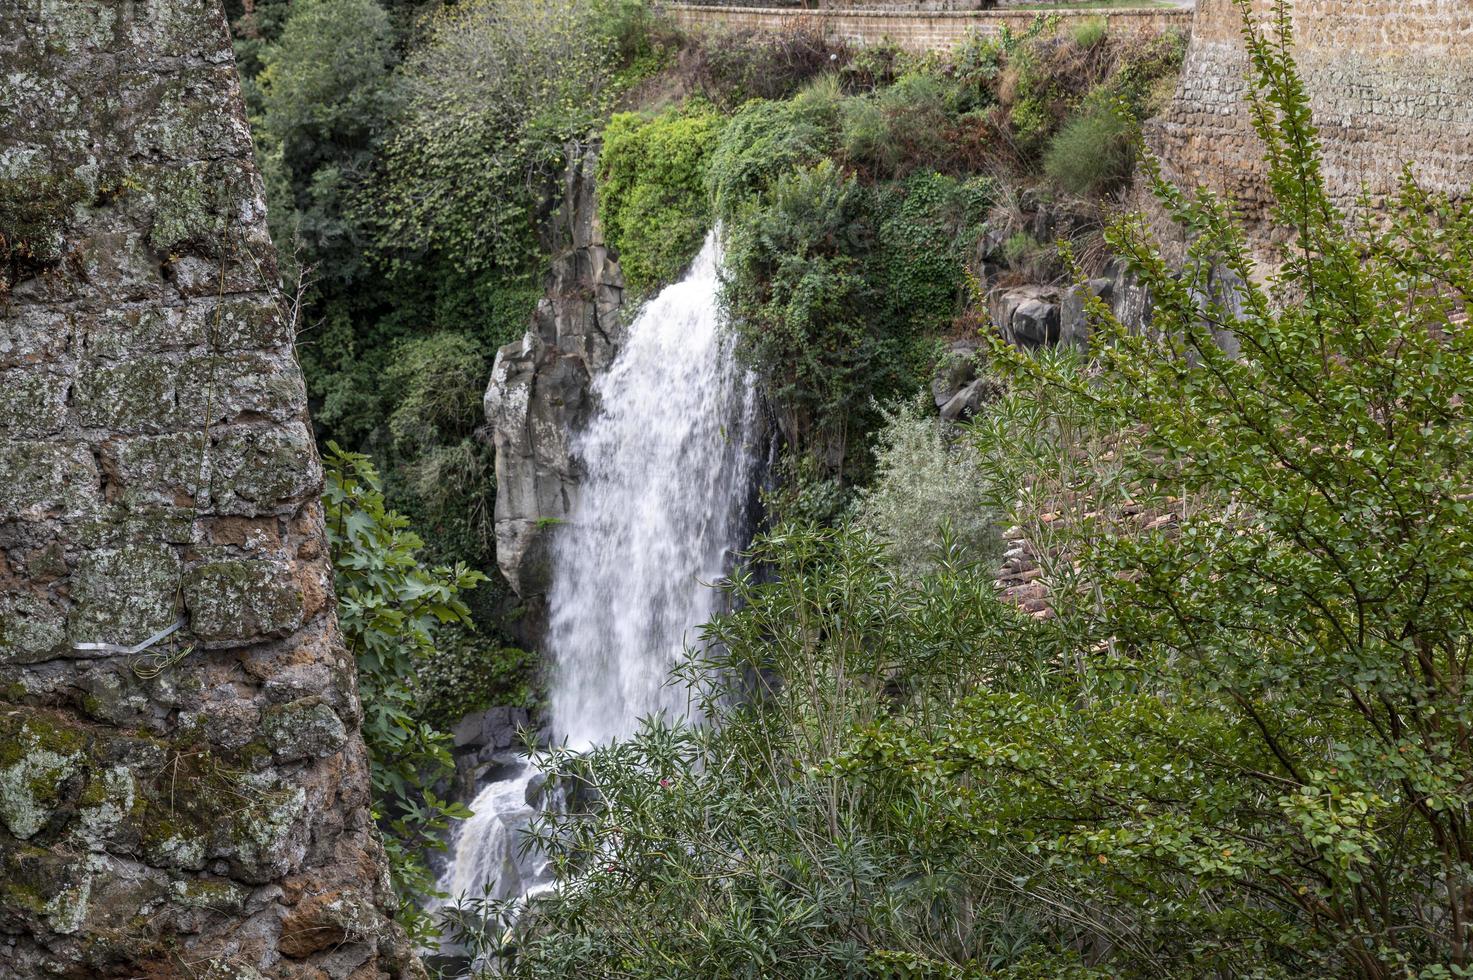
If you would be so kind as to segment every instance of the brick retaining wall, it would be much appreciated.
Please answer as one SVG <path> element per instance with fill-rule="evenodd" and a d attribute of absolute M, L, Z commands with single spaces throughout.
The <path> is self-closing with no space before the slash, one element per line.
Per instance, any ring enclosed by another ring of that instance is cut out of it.
<path fill-rule="evenodd" d="M 1304 80 L 1324 146 L 1325 174 L 1337 203 L 1350 209 L 1363 188 L 1377 201 L 1395 192 L 1403 163 L 1411 163 L 1420 180 L 1431 188 L 1465 195 L 1473 185 L 1473 2 L 1461 0 L 1296 0 L 1293 9 L 1296 61 Z M 1167 176 L 1180 186 L 1204 185 L 1238 200 L 1248 215 L 1264 216 L 1268 195 L 1264 180 L 1263 147 L 1252 127 L 1244 99 L 1248 66 L 1241 35 L 1241 13 L 1231 0 L 1199 0 L 1191 45 L 1176 96 L 1166 112 L 1147 126 L 1147 139 L 1162 159 Z M 1267 18 L 1270 0 L 1253 0 L 1257 15 Z"/>
<path fill-rule="evenodd" d="M 950 49 L 975 34 L 996 34 L 1006 27 L 1018 33 L 1028 28 L 1042 11 L 1017 9 L 932 11 L 866 8 L 797 10 L 790 8 L 672 4 L 667 7 L 676 23 L 685 29 L 697 31 L 724 28 L 751 29 L 774 32 L 792 31 L 801 27 L 817 28 L 828 36 L 861 45 L 890 41 L 911 52 Z M 1112 33 L 1157 34 L 1173 29 L 1189 32 L 1192 24 L 1191 10 L 1143 9 L 1047 11 L 1064 19 L 1103 18 Z"/>

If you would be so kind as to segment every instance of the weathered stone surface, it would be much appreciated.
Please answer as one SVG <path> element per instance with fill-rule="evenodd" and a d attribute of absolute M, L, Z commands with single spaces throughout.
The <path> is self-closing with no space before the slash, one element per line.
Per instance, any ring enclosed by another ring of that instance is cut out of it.
<path fill-rule="evenodd" d="M 534 640 L 541 630 L 543 598 L 549 577 L 548 533 L 570 512 L 578 481 L 577 465 L 570 452 L 570 436 L 581 428 L 593 410 L 591 378 L 612 360 L 624 332 L 620 317 L 624 283 L 618 261 L 604 243 L 595 222 L 594 173 L 597 165 L 594 150 L 573 149 L 560 210 L 549 230 L 555 256 L 545 294 L 523 339 L 498 351 L 484 403 L 496 454 L 497 497 L 495 510 L 498 564 L 511 586 L 527 606 L 526 639 Z"/>
<path fill-rule="evenodd" d="M 1352 213 L 1363 190 L 1375 208 L 1396 191 L 1402 167 L 1409 162 L 1424 185 L 1456 195 L 1468 194 L 1473 173 L 1473 6 L 1462 0 L 1297 0 L 1291 5 L 1296 57 L 1324 148 L 1324 173 L 1335 202 Z M 1147 124 L 1146 135 L 1168 178 L 1186 189 L 1204 185 L 1235 200 L 1256 231 L 1259 246 L 1272 244 L 1262 144 L 1253 130 L 1245 97 L 1249 67 L 1241 35 L 1242 15 L 1233 0 L 1197 0 L 1190 47 L 1174 100 L 1163 115 Z M 1254 15 L 1266 20 L 1273 5 L 1271 0 L 1253 0 Z"/>
<path fill-rule="evenodd" d="M 452 790 L 454 797 L 468 802 L 475 797 L 477 790 L 496 777 L 499 772 L 519 766 L 524 762 L 521 756 L 523 734 L 531 730 L 529 713 L 526 708 L 511 706 L 498 706 L 466 715 L 453 729 L 453 753 L 457 772 Z"/>
<path fill-rule="evenodd" d="M 281 636 L 294 632 L 302 624 L 303 596 L 287 564 L 273 561 L 245 560 L 212 562 L 195 566 L 185 574 L 182 585 L 184 606 L 188 610 L 192 634 L 204 641 L 239 641 Z"/>
<path fill-rule="evenodd" d="M 956 421 L 972 417 L 986 402 L 1000 394 L 992 379 L 979 376 L 984 363 L 981 338 L 954 341 L 939 361 L 931 382 L 933 401 L 942 418 L 948 421 Z"/>
<path fill-rule="evenodd" d="M 1053 287 L 1035 286 L 1024 286 L 994 292 L 989 298 L 990 312 L 994 323 L 1008 342 L 1023 347 L 1034 348 L 1057 344 L 1059 337 L 1059 291 Z"/>
<path fill-rule="evenodd" d="M 860 46 L 888 43 L 914 53 L 951 50 L 977 36 L 996 36 L 1007 30 L 1016 34 L 1027 31 L 1037 15 L 1037 5 L 1002 3 L 1011 9 L 993 9 L 989 0 L 858 0 L 822 0 L 817 4 L 800 0 L 728 4 L 704 1 L 668 4 L 670 13 L 676 25 L 693 33 L 741 29 L 774 34 L 790 30 L 795 16 L 801 17 L 806 26 L 837 42 Z M 1065 9 L 1049 12 L 1063 21 L 1065 31 L 1075 19 L 1094 18 L 1105 21 L 1112 36 L 1147 36 L 1174 29 L 1185 30 L 1190 22 L 1190 10 L 1168 7 L 1144 7 L 1123 9 Z M 798 16 L 787 7 L 804 8 Z"/>
<path fill-rule="evenodd" d="M 0 5 L 0 976 L 10 977 L 379 978 L 423 975 L 387 911 L 393 906 L 369 809 L 369 779 L 352 663 L 338 636 L 319 501 L 321 471 L 305 415 L 305 392 L 293 352 L 223 14 L 217 0 L 10 0 Z M 78 643 L 133 645 L 183 616 L 184 629 L 139 655 L 76 648 Z"/>

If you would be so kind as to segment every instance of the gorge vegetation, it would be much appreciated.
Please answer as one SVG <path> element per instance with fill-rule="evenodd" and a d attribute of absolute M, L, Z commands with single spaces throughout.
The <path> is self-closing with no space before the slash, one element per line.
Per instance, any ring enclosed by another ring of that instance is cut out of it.
<path fill-rule="evenodd" d="M 758 377 L 785 447 L 766 522 L 705 654 L 683 670 L 711 725 L 650 724 L 640 735 L 581 756 L 552 752 L 543 765 L 582 805 L 538 825 L 563 886 L 517 924 L 499 903 L 471 900 L 452 928 L 510 977 L 1466 976 L 1473 972 L 1467 668 L 1473 544 L 1468 527 L 1473 209 L 1421 192 L 1412 177 L 1380 221 L 1352 221 L 1327 196 L 1311 118 L 1285 36 L 1250 34 L 1252 96 L 1286 248 L 1265 278 L 1227 205 L 1143 175 L 1192 240 L 1182 268 L 1166 264 L 1146 222 L 1117 208 L 1134 173 L 1139 122 L 1161 105 L 1184 51 L 1180 37 L 1133 40 L 1049 21 L 932 57 L 839 46 L 814 35 L 684 37 L 636 0 L 481 0 L 451 5 L 361 0 L 255 1 L 235 22 L 281 249 L 307 309 L 301 349 L 321 436 L 353 449 L 331 455 L 328 506 L 345 630 L 358 657 L 377 789 L 408 919 L 433 886 L 421 853 L 458 809 L 442 800 L 446 730 L 465 710 L 534 698 L 533 657 L 514 648 L 514 604 L 476 570 L 494 567 L 492 462 L 480 426 L 480 396 L 496 347 L 517 337 L 540 290 L 549 215 L 570 153 L 601 138 L 599 216 L 637 297 L 677 278 L 713 224 L 726 245 L 722 301 L 737 352 Z M 1148 332 L 1089 301 L 1090 350 L 1018 351 L 990 330 L 985 293 L 1000 286 L 1085 279 L 1120 255 L 1154 298 Z M 936 419 L 927 384 L 960 340 L 995 396 L 959 425 Z M 1004 541 L 1022 585 L 999 592 Z"/>

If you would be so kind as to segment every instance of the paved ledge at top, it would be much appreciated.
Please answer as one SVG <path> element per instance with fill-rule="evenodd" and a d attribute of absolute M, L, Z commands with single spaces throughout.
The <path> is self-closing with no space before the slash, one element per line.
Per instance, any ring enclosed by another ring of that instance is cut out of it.
<path fill-rule="evenodd" d="M 1076 19 L 1103 19 L 1112 33 L 1159 34 L 1173 29 L 1190 34 L 1194 15 L 1191 9 L 1153 8 L 1129 8 L 1105 10 L 1058 9 L 1052 10 L 1010 8 L 986 10 L 926 10 L 873 7 L 799 9 L 790 7 L 725 6 L 675 3 L 667 8 L 678 26 L 692 31 L 719 28 L 781 32 L 813 28 L 832 38 L 861 46 L 889 42 L 909 51 L 947 50 L 965 41 L 970 36 L 1000 33 L 1005 27 L 1017 32 L 1026 29 L 1036 17 L 1056 15 L 1065 21 Z"/>

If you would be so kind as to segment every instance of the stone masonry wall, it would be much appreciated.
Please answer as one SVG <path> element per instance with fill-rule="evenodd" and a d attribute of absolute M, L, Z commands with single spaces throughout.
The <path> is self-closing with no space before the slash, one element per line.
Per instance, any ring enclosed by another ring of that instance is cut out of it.
<path fill-rule="evenodd" d="M 1340 206 L 1351 207 L 1363 187 L 1377 200 L 1395 191 L 1403 163 L 1411 162 L 1424 185 L 1455 194 L 1466 194 L 1473 185 L 1473 5 L 1466 0 L 1294 0 L 1292 11 L 1296 59 L 1310 94 L 1325 150 L 1326 175 Z M 1191 45 L 1177 93 L 1166 114 L 1148 125 L 1147 138 L 1163 162 L 1166 175 L 1181 186 L 1204 185 L 1239 200 L 1249 217 L 1262 216 L 1267 194 L 1263 181 L 1262 146 L 1252 128 L 1244 99 L 1247 59 L 1241 37 L 1242 15 L 1232 0 L 1198 0 Z M 1267 19 L 1270 0 L 1254 0 L 1257 16 Z"/>
<path fill-rule="evenodd" d="M 825 35 L 857 45 L 891 42 L 908 51 L 948 50 L 973 36 L 999 33 L 1005 26 L 1018 33 L 1026 30 L 1040 12 L 1021 9 L 927 11 L 912 9 L 815 9 L 799 11 L 781 8 L 672 4 L 667 8 L 677 24 L 686 30 L 749 29 L 770 32 L 785 32 L 803 28 L 820 29 Z M 1064 22 L 1076 18 L 1102 18 L 1114 34 L 1159 34 L 1171 29 L 1190 30 L 1192 11 L 1169 9 L 1121 9 L 1117 10 L 1053 10 Z"/>
<path fill-rule="evenodd" d="M 372 978 L 422 975 L 392 921 L 382 850 L 369 813 L 369 783 L 353 664 L 339 636 L 319 498 L 321 474 L 277 277 L 223 12 L 216 0 L 0 0 L 0 974 L 4 977 Z M 130 647 L 181 619 L 185 627 L 140 654 L 85 646 Z"/>

